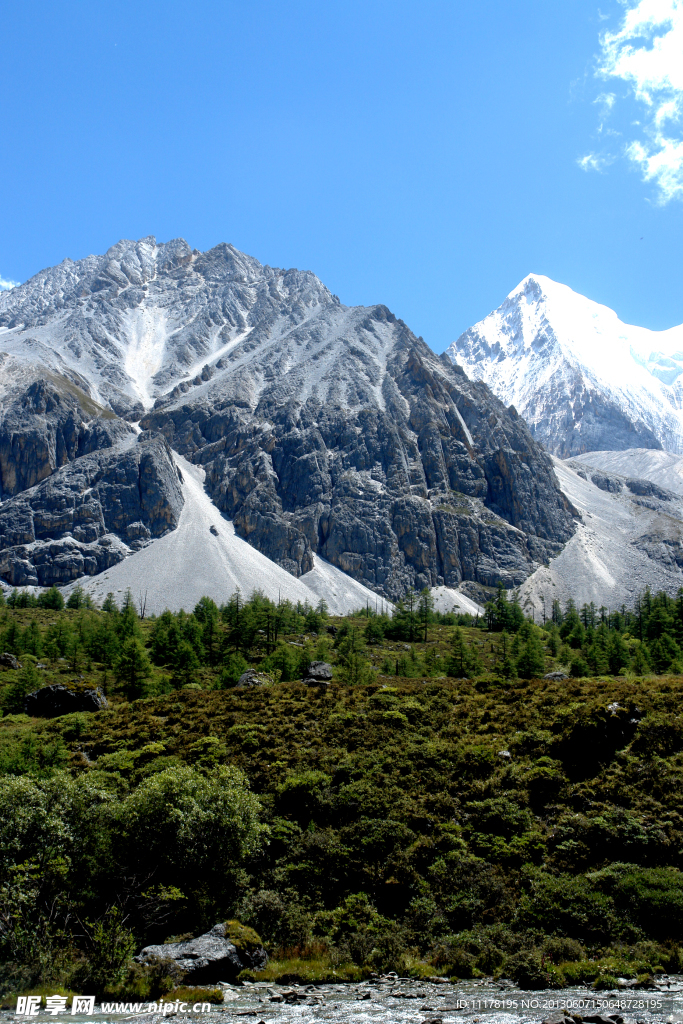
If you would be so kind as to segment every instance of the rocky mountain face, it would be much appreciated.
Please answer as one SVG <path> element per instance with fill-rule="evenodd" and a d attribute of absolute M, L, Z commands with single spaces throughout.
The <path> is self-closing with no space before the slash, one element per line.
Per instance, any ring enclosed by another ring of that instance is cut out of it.
<path fill-rule="evenodd" d="M 535 608 L 537 621 L 544 611 L 548 613 L 555 599 L 564 604 L 570 597 L 579 605 L 592 602 L 610 609 L 630 606 L 648 586 L 653 593 L 662 590 L 673 596 L 683 584 L 683 488 L 678 463 L 682 459 L 658 450 L 635 449 L 628 451 L 586 453 L 572 460 L 555 460 L 556 471 L 564 491 L 581 514 L 581 520 L 571 540 L 548 566 L 540 566 L 521 586 L 519 594 L 522 605 L 530 611 Z"/>
<path fill-rule="evenodd" d="M 85 454 L 114 446 L 127 437 L 135 435 L 134 428 L 117 417 L 109 410 L 98 406 L 83 392 L 66 379 L 38 377 L 16 396 L 9 396 L 0 414 L 0 500 L 18 493 L 39 483 L 67 463 Z"/>
<path fill-rule="evenodd" d="M 84 575 L 94 575 L 105 570 L 153 539 L 176 527 L 183 502 L 177 471 L 167 444 L 161 437 L 141 434 L 137 442 L 124 449 L 109 447 L 77 458 L 41 482 L 0 505 L 0 577 L 14 586 L 63 584 Z"/>
<path fill-rule="evenodd" d="M 3 493 L 15 496 L 0 507 L 0 576 L 11 582 L 64 580 L 64 572 L 100 572 L 113 551 L 129 549 L 175 527 L 179 499 L 168 445 L 205 469 L 207 490 L 241 537 L 296 576 L 309 571 L 316 553 L 378 592 L 395 599 L 410 586 L 517 583 L 559 551 L 574 531 L 573 509 L 560 490 L 550 460 L 514 409 L 506 409 L 484 383 L 471 381 L 447 359 L 438 357 L 383 306 L 345 308 L 312 273 L 265 267 L 226 244 L 200 254 L 179 240 L 163 245 L 146 240 L 118 243 L 104 256 L 60 264 L 0 297 L 0 346 L 4 351 L 0 440 Z M 71 545 L 71 568 L 67 569 L 57 545 Z M 144 432 L 138 445 L 129 434 L 135 421 Z"/>
<path fill-rule="evenodd" d="M 614 312 L 541 275 L 530 275 L 515 288 L 498 309 L 462 334 L 448 349 L 449 357 L 475 379 L 485 381 L 506 404 L 513 404 L 527 421 L 534 437 L 561 459 L 594 450 L 618 450 L 646 448 L 683 452 L 683 325 L 659 333 L 621 323 Z"/>

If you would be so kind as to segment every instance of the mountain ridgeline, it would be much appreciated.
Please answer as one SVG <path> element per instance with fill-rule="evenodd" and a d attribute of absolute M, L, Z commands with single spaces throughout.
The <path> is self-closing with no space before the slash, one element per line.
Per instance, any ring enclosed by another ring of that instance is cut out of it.
<path fill-rule="evenodd" d="M 558 457 L 566 458 L 594 450 L 661 449 L 683 454 L 683 325 L 659 332 L 622 323 L 613 311 L 541 275 L 529 275 L 512 291 L 498 308 L 465 332 L 447 349 L 451 359 L 475 379 L 484 380 L 505 403 L 513 403 L 528 423 L 533 435 Z"/>
<path fill-rule="evenodd" d="M 205 470 L 205 489 L 242 538 L 297 577 L 309 571 L 317 554 L 379 593 L 395 600 L 411 587 L 517 584 L 559 551 L 575 530 L 574 510 L 560 490 L 551 461 L 517 413 L 443 357 L 438 357 L 384 306 L 344 307 L 311 272 L 274 270 L 224 244 L 201 254 L 179 239 L 162 246 L 151 238 L 114 245 L 105 256 L 63 262 L 0 297 L 0 401 L 0 576 L 11 585 L 62 583 L 98 572 L 175 527 L 182 502 L 171 448 Z"/>

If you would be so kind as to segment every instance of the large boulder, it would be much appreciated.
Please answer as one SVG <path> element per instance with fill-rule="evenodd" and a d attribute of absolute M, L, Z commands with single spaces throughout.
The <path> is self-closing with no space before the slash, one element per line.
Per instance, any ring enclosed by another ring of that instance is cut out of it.
<path fill-rule="evenodd" d="M 88 712 L 97 711 L 108 707 L 108 703 L 102 691 L 98 688 L 78 686 L 74 689 L 62 684 L 53 684 L 44 687 L 27 695 L 24 702 L 24 712 L 30 716 L 51 718 L 76 712 Z"/>
<path fill-rule="evenodd" d="M 184 974 L 184 982 L 188 984 L 207 984 L 234 980 L 243 969 L 261 970 L 266 966 L 268 957 L 256 932 L 235 920 L 217 924 L 208 932 L 196 938 L 182 942 L 146 946 L 135 959 L 140 964 L 150 964 L 160 961 L 172 961 Z"/>
<path fill-rule="evenodd" d="M 319 680 L 331 680 L 333 673 L 332 666 L 328 663 L 321 661 L 314 661 L 310 663 L 307 674 L 308 678 L 311 678 Z"/>
<path fill-rule="evenodd" d="M 240 676 L 236 686 L 237 689 L 250 689 L 256 687 L 260 687 L 268 685 L 272 683 L 272 678 L 266 673 L 253 669 L 249 669 Z"/>
<path fill-rule="evenodd" d="M 22 668 L 22 666 L 15 656 L 7 652 L 0 654 L 0 668 L 17 670 Z"/>
<path fill-rule="evenodd" d="M 332 678 L 333 672 L 331 664 L 320 661 L 314 661 L 310 663 L 306 677 L 302 680 L 306 685 L 315 686 L 324 686 L 328 685 Z"/>

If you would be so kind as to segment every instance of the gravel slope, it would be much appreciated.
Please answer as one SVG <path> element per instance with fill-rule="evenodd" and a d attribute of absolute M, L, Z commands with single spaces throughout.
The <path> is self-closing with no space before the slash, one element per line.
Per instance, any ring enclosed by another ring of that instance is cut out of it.
<path fill-rule="evenodd" d="M 158 614 L 166 608 L 191 610 L 203 595 L 211 596 L 218 604 L 226 601 L 238 588 L 245 597 L 258 588 L 269 598 L 306 602 L 315 606 L 323 596 L 331 613 L 342 614 L 370 603 L 374 608 L 377 595 L 317 556 L 314 570 L 297 579 L 236 535 L 232 523 L 222 516 L 203 488 L 204 471 L 175 453 L 174 458 L 182 473 L 184 504 L 177 529 L 130 556 L 107 571 L 92 577 L 86 576 L 64 588 L 65 597 L 79 584 L 100 603 L 111 590 L 119 602 L 129 587 L 137 603 L 140 595 L 146 596 L 146 614 Z"/>
<path fill-rule="evenodd" d="M 549 615 L 553 599 L 558 598 L 563 604 L 572 596 L 578 605 L 592 601 L 613 609 L 629 603 L 648 585 L 654 591 L 664 589 L 672 595 L 683 583 L 683 501 L 673 494 L 666 500 L 635 495 L 625 488 L 619 493 L 610 493 L 599 488 L 589 479 L 585 480 L 565 462 L 554 458 L 556 473 L 564 492 L 581 514 L 582 520 L 575 534 L 558 556 L 532 574 L 519 590 L 522 603 L 534 607 L 537 621 L 542 618 L 543 600 Z M 666 453 L 654 451 L 647 455 L 660 456 Z M 626 457 L 628 453 L 614 453 Z"/>

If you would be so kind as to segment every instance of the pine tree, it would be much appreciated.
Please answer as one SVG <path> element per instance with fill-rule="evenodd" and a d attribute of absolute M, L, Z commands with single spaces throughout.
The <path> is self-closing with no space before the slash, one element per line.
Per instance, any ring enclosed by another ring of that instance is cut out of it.
<path fill-rule="evenodd" d="M 116 675 L 118 680 L 123 686 L 126 697 L 130 700 L 137 699 L 143 695 L 144 683 L 151 673 L 151 665 L 144 646 L 140 639 L 135 636 L 129 636 L 123 643 L 116 664 Z"/>
<path fill-rule="evenodd" d="M 375 674 L 369 661 L 364 655 L 365 648 L 363 635 L 358 633 L 355 628 L 351 627 L 346 635 L 339 645 L 338 650 L 338 661 L 340 668 L 340 679 L 348 685 L 357 685 L 374 681 Z"/>
<path fill-rule="evenodd" d="M 39 607 L 57 611 L 61 611 L 64 607 L 64 598 L 55 585 L 45 591 L 39 596 L 38 601 Z"/>
<path fill-rule="evenodd" d="M 200 665 L 200 661 L 191 643 L 187 639 L 183 639 L 179 642 L 175 657 L 175 668 L 177 676 L 183 685 L 188 685 L 195 681 L 195 672 Z"/>
<path fill-rule="evenodd" d="M 522 642 L 519 655 L 517 659 L 517 673 L 522 678 L 528 679 L 541 677 L 545 670 L 545 657 L 539 629 L 532 623 L 528 622 L 519 630 L 519 635 Z"/>
<path fill-rule="evenodd" d="M 622 668 L 627 668 L 631 660 L 628 648 L 620 633 L 612 630 L 608 647 L 608 661 L 610 674 L 618 675 Z"/>
<path fill-rule="evenodd" d="M 667 633 L 663 633 L 660 637 L 649 644 L 649 649 L 650 659 L 655 670 L 659 674 L 668 671 L 671 664 L 679 661 L 681 657 L 681 653 L 680 649 L 671 636 Z"/>
<path fill-rule="evenodd" d="M 41 634 L 36 621 L 32 620 L 25 630 L 22 636 L 21 644 L 23 652 L 28 653 L 36 657 L 40 657 L 42 651 Z"/>
<path fill-rule="evenodd" d="M 427 644 L 428 636 L 428 625 L 432 616 L 434 604 L 433 598 L 429 589 L 425 587 L 420 594 L 418 609 L 418 614 L 423 634 L 423 642 Z"/>
<path fill-rule="evenodd" d="M 139 638 L 140 632 L 138 617 L 131 591 L 128 589 L 125 596 L 121 611 L 117 618 L 117 634 L 121 640 L 127 639 L 134 636 Z"/>
<path fill-rule="evenodd" d="M 457 678 L 461 678 L 477 674 L 480 669 L 479 659 L 476 652 L 468 647 L 462 630 L 456 626 L 453 632 L 451 642 L 451 654 L 447 664 L 447 675 Z"/>
<path fill-rule="evenodd" d="M 636 646 L 631 664 L 631 668 L 633 672 L 640 675 L 648 673 L 651 667 L 645 644 L 639 642 Z"/>
<path fill-rule="evenodd" d="M 39 688 L 41 684 L 40 676 L 35 667 L 34 660 L 29 656 L 24 659 L 23 667 L 12 683 L 3 690 L 0 698 L 3 714 L 21 714 L 24 710 L 24 701 L 27 694 L 32 692 Z"/>
<path fill-rule="evenodd" d="M 549 655 L 553 658 L 557 658 L 560 645 L 560 640 L 558 628 L 554 621 L 553 621 L 547 631 L 547 647 Z"/>

